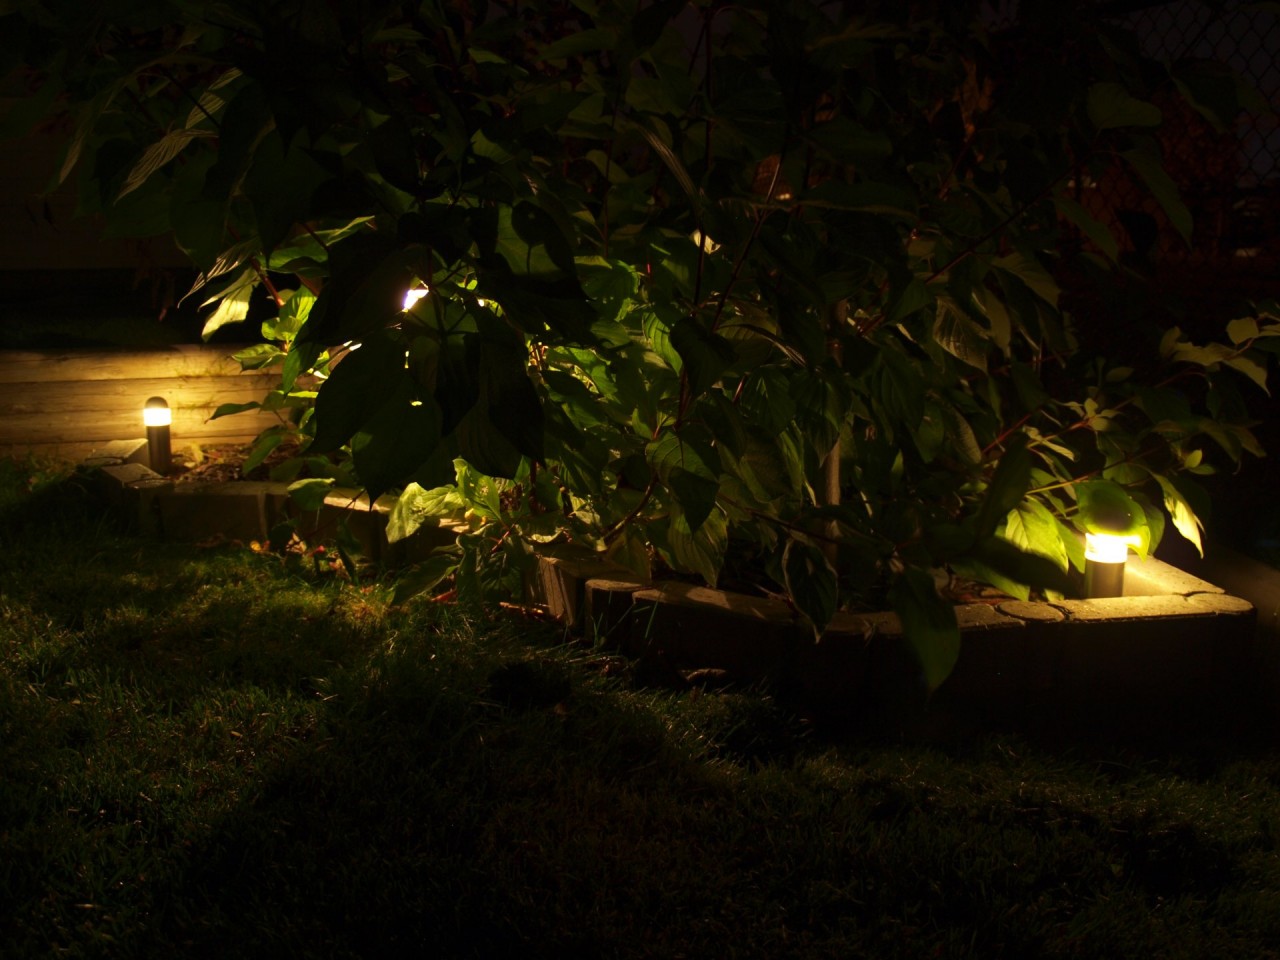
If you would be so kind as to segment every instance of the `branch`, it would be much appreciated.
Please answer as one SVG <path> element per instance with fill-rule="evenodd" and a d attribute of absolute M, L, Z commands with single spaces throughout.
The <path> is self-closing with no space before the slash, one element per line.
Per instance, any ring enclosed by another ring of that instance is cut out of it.
<path fill-rule="evenodd" d="M 641 499 L 635 508 L 631 511 L 626 516 L 607 531 L 602 539 L 608 543 L 622 530 L 631 524 L 648 504 L 656 488 L 657 478 L 656 474 L 651 474 L 650 481 L 644 491 Z"/>

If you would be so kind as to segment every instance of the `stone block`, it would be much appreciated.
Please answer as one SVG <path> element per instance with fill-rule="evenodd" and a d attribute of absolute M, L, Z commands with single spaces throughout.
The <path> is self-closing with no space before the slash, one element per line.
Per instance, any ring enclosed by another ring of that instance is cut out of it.
<path fill-rule="evenodd" d="M 1125 564 L 1124 596 L 1173 595 L 1186 596 L 1203 593 L 1221 594 L 1225 592 L 1222 588 L 1152 557 L 1145 560 L 1132 557 Z"/>
<path fill-rule="evenodd" d="M 149 448 L 146 438 L 136 438 L 128 440 L 113 440 L 94 448 L 82 462 L 82 466 L 87 468 L 126 464 L 138 464 L 149 466 Z"/>
<path fill-rule="evenodd" d="M 161 536 L 163 532 L 161 513 L 161 499 L 175 488 L 173 482 L 167 478 L 158 476 L 136 478 L 127 484 L 130 498 L 134 501 L 134 508 L 131 512 L 130 522 L 131 526 L 136 516 L 136 530 L 146 536 Z"/>
<path fill-rule="evenodd" d="M 545 607 L 550 614 L 558 619 L 571 631 L 577 633 L 585 630 L 586 583 L 595 578 L 622 580 L 633 576 L 627 569 L 607 561 L 590 551 L 558 545 L 552 545 L 538 550 L 537 563 L 526 585 L 526 599 Z"/>
<path fill-rule="evenodd" d="M 361 553 L 374 563 L 383 563 L 388 552 L 385 532 L 387 511 L 371 503 L 363 491 L 346 488 L 333 488 L 325 497 L 321 507 L 315 510 L 304 510 L 293 500 L 286 496 L 281 502 L 282 519 L 293 519 L 298 536 L 309 542 L 335 541 L 343 524 L 357 542 Z"/>
<path fill-rule="evenodd" d="M 197 541 L 220 537 L 245 541 L 267 539 L 271 526 L 267 512 L 267 498 L 273 485 L 267 482 L 235 481 L 226 483 L 181 485 L 159 496 L 160 525 L 165 536 L 176 539 Z"/>
<path fill-rule="evenodd" d="M 847 618 L 838 630 L 828 629 L 820 639 L 805 637 L 797 641 L 785 678 L 786 684 L 798 699 L 824 712 L 844 716 L 861 715 L 867 712 L 868 663 L 875 626 L 867 621 Z"/>
<path fill-rule="evenodd" d="M 164 478 L 143 464 L 133 463 L 108 465 L 90 471 L 89 476 L 98 494 L 112 507 L 121 507 L 133 504 L 131 484 L 141 480 L 163 480 Z"/>
<path fill-rule="evenodd" d="M 1065 619 L 1065 612 L 1048 603 L 1027 601 L 1012 600 L 1000 603 L 997 608 L 1002 614 L 1024 622 L 1035 623 L 1052 623 L 1059 622 Z"/>
<path fill-rule="evenodd" d="M 694 668 L 708 667 L 726 670 L 734 677 L 748 682 L 780 674 L 804 635 L 786 603 L 671 582 L 635 592 L 626 651 L 639 656 L 660 655 L 674 666 Z"/>
<path fill-rule="evenodd" d="M 631 619 L 636 593 L 649 585 L 638 578 L 624 578 L 616 579 L 594 577 L 586 581 L 583 589 L 582 620 L 584 633 L 587 639 L 600 646 L 615 648 L 624 646 Z"/>

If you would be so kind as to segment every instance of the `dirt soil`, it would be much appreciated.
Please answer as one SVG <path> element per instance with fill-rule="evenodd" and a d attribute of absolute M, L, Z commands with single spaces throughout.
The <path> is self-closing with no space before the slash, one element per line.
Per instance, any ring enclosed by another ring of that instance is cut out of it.
<path fill-rule="evenodd" d="M 285 442 L 273 450 L 264 461 L 246 475 L 242 468 L 254 448 L 254 443 L 214 445 L 195 447 L 175 452 L 173 468 L 168 476 L 177 484 L 200 483 L 213 483 L 244 480 L 268 480 L 273 467 L 287 460 L 298 453 L 297 444 Z"/>

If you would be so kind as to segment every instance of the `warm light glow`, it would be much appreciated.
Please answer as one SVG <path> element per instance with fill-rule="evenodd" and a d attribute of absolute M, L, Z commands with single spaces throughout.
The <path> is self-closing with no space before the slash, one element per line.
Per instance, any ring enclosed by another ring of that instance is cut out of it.
<path fill-rule="evenodd" d="M 163 398 L 153 397 L 146 401 L 143 411 L 144 427 L 158 427 L 171 425 L 172 419 L 172 412 Z"/>
<path fill-rule="evenodd" d="M 1129 547 L 1140 544 L 1140 538 L 1135 535 L 1122 535 L 1091 533 L 1086 533 L 1085 554 L 1086 560 L 1102 563 L 1124 563 L 1127 559 Z"/>
<path fill-rule="evenodd" d="M 429 290 L 425 286 L 408 290 L 404 296 L 403 305 L 403 310 L 408 311 L 420 300 L 428 294 Z"/>

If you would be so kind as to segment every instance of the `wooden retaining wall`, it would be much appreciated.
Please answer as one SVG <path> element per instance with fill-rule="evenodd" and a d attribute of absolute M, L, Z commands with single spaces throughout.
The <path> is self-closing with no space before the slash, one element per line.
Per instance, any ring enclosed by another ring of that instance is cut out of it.
<path fill-rule="evenodd" d="M 241 348 L 229 345 L 177 345 L 149 350 L 46 350 L 0 351 L 0 457 L 30 452 L 79 460 L 106 441 L 146 436 L 140 417 L 143 404 L 151 396 L 164 396 L 173 412 L 172 439 L 175 450 L 191 444 L 243 443 L 254 438 L 264 429 L 282 422 L 275 414 L 254 411 L 208 420 L 219 404 L 260 401 L 278 381 L 278 372 L 243 372 L 230 355 Z"/>

